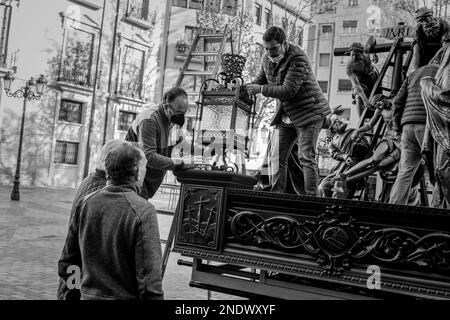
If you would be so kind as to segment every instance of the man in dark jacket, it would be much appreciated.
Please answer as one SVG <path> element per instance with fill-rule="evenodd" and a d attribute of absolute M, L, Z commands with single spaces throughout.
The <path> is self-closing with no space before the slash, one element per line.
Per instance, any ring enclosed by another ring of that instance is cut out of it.
<path fill-rule="evenodd" d="M 271 124 L 279 131 L 279 139 L 277 147 L 279 154 L 279 165 L 274 176 L 272 190 L 273 192 L 284 193 L 286 185 L 289 155 L 295 143 L 298 142 L 298 156 L 300 164 L 303 168 L 306 194 L 312 196 L 317 196 L 318 176 L 318 169 L 316 161 L 316 146 L 319 133 L 323 125 L 325 116 L 331 113 L 328 103 L 321 89 L 312 72 L 311 66 L 305 53 L 301 48 L 286 41 L 286 36 L 283 30 L 277 27 L 271 27 L 263 34 L 263 45 L 268 53 L 263 59 L 261 71 L 252 84 L 246 84 L 249 94 L 261 94 L 267 97 L 279 99 L 281 103 Z"/>
<path fill-rule="evenodd" d="M 434 77 L 440 65 L 435 64 L 431 64 L 418 69 L 407 78 L 393 101 L 394 106 L 393 127 L 395 131 L 401 133 L 401 154 L 398 175 L 392 189 L 390 197 L 390 203 L 407 205 L 413 178 L 422 160 L 421 150 L 424 137 L 426 122 L 426 111 L 421 91 L 420 82 L 425 77 Z"/>
<path fill-rule="evenodd" d="M 141 196 L 146 199 L 152 198 L 155 194 L 163 181 L 166 170 L 175 170 L 188 169 L 192 166 L 184 163 L 182 160 L 171 158 L 170 137 L 171 130 L 174 125 L 183 126 L 185 114 L 188 108 L 187 95 L 185 91 L 181 88 L 172 88 L 164 95 L 162 104 L 152 113 L 150 117 L 142 121 L 137 127 L 138 140 L 142 143 L 144 152 L 147 159 L 147 167 L 146 176 L 142 187 Z"/>
<path fill-rule="evenodd" d="M 58 264 L 58 270 L 59 276 L 69 283 L 71 276 L 77 274 L 75 270 L 79 270 L 80 280 L 81 300 L 103 299 L 114 300 L 145 299 L 163 299 L 161 264 L 161 249 L 159 231 L 155 208 L 148 201 L 138 196 L 138 175 L 141 152 L 129 142 L 122 141 L 120 145 L 116 146 L 108 155 L 105 160 L 107 183 L 106 187 L 85 197 L 73 206 L 67 239 Z"/>

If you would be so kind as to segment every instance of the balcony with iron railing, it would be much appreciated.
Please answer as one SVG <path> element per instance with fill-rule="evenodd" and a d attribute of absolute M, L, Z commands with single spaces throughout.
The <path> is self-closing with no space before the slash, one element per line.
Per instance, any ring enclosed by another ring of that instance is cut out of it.
<path fill-rule="evenodd" d="M 117 99 L 119 103 L 130 103 L 138 105 L 141 105 L 147 101 L 151 100 L 151 87 L 143 85 L 141 81 L 137 79 L 133 80 L 128 79 L 126 80 L 122 79 L 121 83 L 119 84 L 115 93 Z"/>
<path fill-rule="evenodd" d="M 50 76 L 51 80 L 55 81 L 62 85 L 62 84 L 72 86 L 81 87 L 85 89 L 92 90 L 91 68 L 89 64 L 85 63 L 79 63 L 72 61 L 68 60 L 64 60 L 61 62 L 54 62 L 50 63 Z"/>
<path fill-rule="evenodd" d="M 130 81 L 132 82 L 127 82 L 121 83 L 117 91 L 117 94 L 123 96 L 135 99 L 142 99 L 142 84 L 136 81 Z"/>
<path fill-rule="evenodd" d="M 122 20 L 132 25 L 142 29 L 147 30 L 153 27 L 155 23 L 156 14 L 149 14 L 149 0 L 127 0 L 127 9 L 125 15 Z"/>

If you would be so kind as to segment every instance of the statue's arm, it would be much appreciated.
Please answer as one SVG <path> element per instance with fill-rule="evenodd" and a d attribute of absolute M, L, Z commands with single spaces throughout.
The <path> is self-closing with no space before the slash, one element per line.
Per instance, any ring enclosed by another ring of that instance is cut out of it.
<path fill-rule="evenodd" d="M 333 142 L 330 146 L 329 149 L 330 155 L 331 153 L 331 158 L 337 161 L 345 161 L 348 156 L 348 154 L 344 152 Z"/>
<path fill-rule="evenodd" d="M 374 114 L 374 115 L 370 120 L 368 124 L 366 124 L 360 128 L 356 130 L 359 132 L 357 133 L 359 134 L 372 131 L 373 128 L 377 123 L 381 117 L 381 110 L 379 109 L 377 109 Z"/>

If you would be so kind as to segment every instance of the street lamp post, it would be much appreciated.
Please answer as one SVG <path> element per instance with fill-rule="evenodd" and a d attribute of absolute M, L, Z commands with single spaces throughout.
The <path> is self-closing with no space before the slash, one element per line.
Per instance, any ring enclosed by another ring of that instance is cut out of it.
<path fill-rule="evenodd" d="M 14 92 L 11 91 L 11 86 L 14 79 L 12 72 L 8 72 L 3 78 L 4 84 L 4 88 L 7 96 L 10 97 L 23 99 L 23 105 L 19 145 L 17 160 L 16 170 L 14 180 L 14 184 L 13 189 L 11 195 L 11 200 L 19 201 L 20 199 L 19 187 L 20 183 L 20 172 L 22 151 L 22 147 L 24 128 L 26 109 L 27 101 L 38 100 L 40 99 L 44 92 L 47 82 L 44 75 L 41 75 L 37 81 L 32 77 L 26 82 L 25 86 Z"/>

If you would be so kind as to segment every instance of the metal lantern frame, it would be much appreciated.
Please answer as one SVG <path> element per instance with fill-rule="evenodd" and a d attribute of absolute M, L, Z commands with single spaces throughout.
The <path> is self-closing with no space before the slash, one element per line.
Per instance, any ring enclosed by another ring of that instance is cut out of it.
<path fill-rule="evenodd" d="M 194 141 L 201 141 L 203 145 L 208 145 L 213 142 L 215 137 L 222 139 L 227 140 L 227 130 L 233 130 L 236 134 L 234 144 L 234 150 L 244 150 L 245 158 L 248 158 L 250 137 L 254 126 L 256 103 L 256 99 L 249 97 L 242 83 L 243 81 L 239 74 L 223 72 L 217 75 L 217 79 L 207 79 L 201 84 L 196 118 L 196 131 Z M 213 129 L 203 130 L 202 125 L 204 117 L 204 110 L 207 105 L 223 106 L 232 108 L 230 123 L 229 129 Z M 248 115 L 246 131 L 249 133 L 244 137 L 236 132 L 236 128 L 238 113 L 239 109 Z M 227 165 L 225 158 L 226 154 L 226 144 L 224 143 L 222 152 L 224 164 L 222 167 L 208 166 L 208 169 L 234 172 L 238 171 L 237 165 Z M 238 141 L 243 141 L 238 138 L 243 138 L 245 145 L 240 145 Z M 215 83 L 217 87 L 209 89 L 211 83 Z M 245 164 L 242 170 L 245 175 Z"/>

